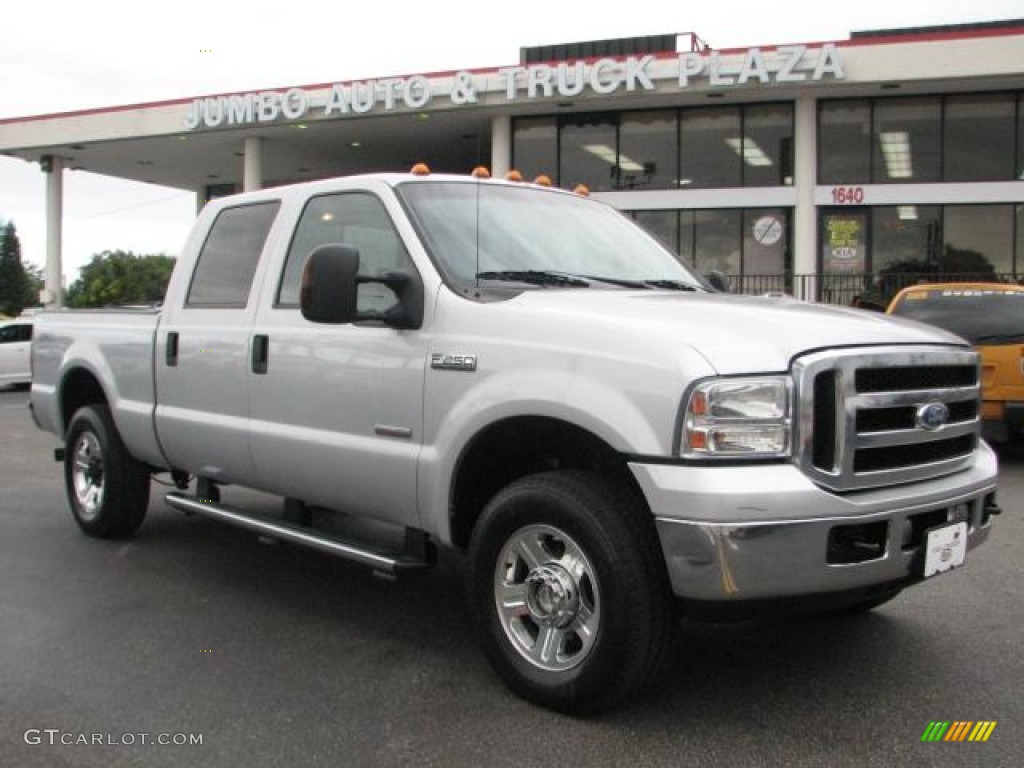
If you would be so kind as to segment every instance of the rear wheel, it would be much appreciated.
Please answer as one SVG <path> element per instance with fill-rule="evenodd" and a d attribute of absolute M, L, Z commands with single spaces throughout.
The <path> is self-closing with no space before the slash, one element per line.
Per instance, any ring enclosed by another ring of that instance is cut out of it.
<path fill-rule="evenodd" d="M 469 594 L 485 653 L 495 670 L 516 693 L 535 703 L 574 715 L 606 709 L 641 690 L 659 671 L 671 647 L 675 617 L 668 580 L 650 514 L 639 500 L 597 475 L 581 472 L 556 472 L 525 477 L 511 484 L 490 502 L 476 525 L 471 543 Z"/>
<path fill-rule="evenodd" d="M 68 428 L 65 446 L 65 481 L 68 500 L 75 520 L 85 533 L 100 538 L 113 538 L 129 535 L 141 525 L 148 506 L 150 479 L 148 469 L 129 454 L 117 431 L 107 406 L 98 404 L 83 407 L 74 414 Z"/>

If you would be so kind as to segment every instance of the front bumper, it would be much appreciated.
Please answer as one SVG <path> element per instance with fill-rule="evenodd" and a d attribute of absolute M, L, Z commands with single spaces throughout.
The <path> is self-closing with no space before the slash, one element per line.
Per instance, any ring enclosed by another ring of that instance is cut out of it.
<path fill-rule="evenodd" d="M 674 593 L 684 599 L 719 602 L 812 596 L 878 586 L 906 584 L 921 578 L 924 535 L 929 528 L 964 518 L 968 524 L 968 550 L 973 549 L 988 537 L 995 502 L 996 458 L 983 442 L 971 467 L 951 475 L 917 483 L 840 495 L 824 490 L 807 479 L 794 465 L 713 466 L 630 464 L 656 519 L 657 529 Z"/>

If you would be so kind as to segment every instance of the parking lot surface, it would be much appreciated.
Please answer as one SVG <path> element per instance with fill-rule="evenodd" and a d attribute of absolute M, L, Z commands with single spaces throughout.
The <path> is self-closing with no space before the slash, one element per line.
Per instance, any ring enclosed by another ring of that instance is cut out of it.
<path fill-rule="evenodd" d="M 987 545 L 969 554 L 966 567 L 918 586 L 872 614 L 854 618 L 806 619 L 714 626 L 684 623 L 673 663 L 658 689 L 627 707 L 594 719 L 573 719 L 533 707 L 510 694 L 490 670 L 475 644 L 462 594 L 463 569 L 458 557 L 447 553 L 432 573 L 391 585 L 366 570 L 313 552 L 267 543 L 249 533 L 168 509 L 155 485 L 147 521 L 133 538 L 112 543 L 82 536 L 67 509 L 54 438 L 35 429 L 26 410 L 27 393 L 0 389 L 0 763 L 9 766 L 499 766 L 577 765 L 582 766 L 1018 766 L 1024 750 L 1024 527 L 1024 457 L 1003 456 L 999 499 L 1004 510 Z M 996 721 L 986 743 L 920 741 L 932 721 Z"/>

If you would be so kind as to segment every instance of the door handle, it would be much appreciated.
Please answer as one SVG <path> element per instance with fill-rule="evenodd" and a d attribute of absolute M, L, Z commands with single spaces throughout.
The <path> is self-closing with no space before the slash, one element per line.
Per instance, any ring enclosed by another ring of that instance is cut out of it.
<path fill-rule="evenodd" d="M 269 336 L 262 334 L 258 334 L 253 336 L 251 359 L 251 364 L 253 373 L 258 374 L 266 374 L 268 370 L 269 340 Z"/>
<path fill-rule="evenodd" d="M 178 363 L 178 346 L 179 336 L 178 332 L 168 332 L 166 342 L 166 365 L 169 367 L 176 367 Z"/>

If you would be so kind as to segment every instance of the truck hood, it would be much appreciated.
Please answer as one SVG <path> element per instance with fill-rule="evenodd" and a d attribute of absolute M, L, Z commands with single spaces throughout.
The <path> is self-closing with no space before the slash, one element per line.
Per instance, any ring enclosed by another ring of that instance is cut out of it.
<path fill-rule="evenodd" d="M 683 344 L 699 352 L 719 374 L 786 371 L 794 357 L 813 350 L 840 347 L 905 344 L 937 344 L 967 346 L 961 338 L 934 327 L 864 310 L 828 306 L 783 298 L 756 297 L 722 294 L 652 291 L 530 290 L 512 300 L 533 318 L 542 321 L 545 314 L 550 316 L 552 332 L 566 331 L 580 322 L 591 337 L 602 329 L 619 333 L 626 329 L 669 348 Z"/>

